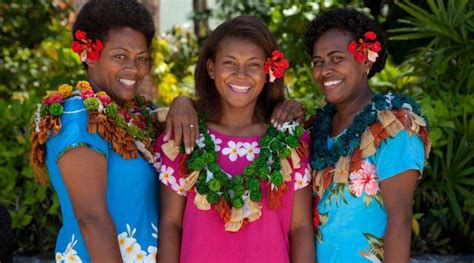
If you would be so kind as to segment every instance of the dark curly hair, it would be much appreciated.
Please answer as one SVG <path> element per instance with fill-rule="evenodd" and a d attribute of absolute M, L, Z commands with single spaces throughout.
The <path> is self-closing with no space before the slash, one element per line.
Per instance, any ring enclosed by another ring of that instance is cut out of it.
<path fill-rule="evenodd" d="M 383 31 L 379 27 L 376 22 L 365 15 L 351 8 L 338 8 L 327 11 L 321 14 L 308 24 L 305 38 L 308 54 L 312 57 L 314 45 L 321 35 L 331 29 L 337 29 L 349 32 L 352 34 L 354 40 L 364 39 L 364 34 L 368 31 L 372 31 L 376 33 L 377 39 L 381 44 L 382 48 L 376 61 L 372 66 L 367 78 L 371 78 L 374 74 L 383 70 L 387 57 L 387 48 L 386 37 Z"/>
<path fill-rule="evenodd" d="M 270 32 L 262 21 L 255 17 L 249 16 L 240 16 L 227 21 L 220 25 L 212 32 L 200 51 L 198 60 L 195 71 L 195 87 L 198 98 L 197 105 L 199 111 L 203 112 L 207 119 L 213 121 L 218 121 L 220 117 L 220 96 L 217 90 L 213 79 L 210 78 L 207 69 L 207 60 L 215 61 L 216 55 L 219 45 L 224 39 L 233 38 L 251 41 L 264 50 L 266 57 L 270 57 L 272 52 L 278 49 L 277 43 Z M 257 121 L 269 121 L 274 108 L 276 104 L 284 100 L 284 87 L 283 78 L 278 78 L 272 83 L 266 82 L 262 91 L 258 96 L 255 111 L 255 116 Z"/>
<path fill-rule="evenodd" d="M 111 29 L 123 28 L 128 27 L 143 33 L 147 43 L 147 47 L 149 48 L 155 33 L 155 28 L 152 16 L 146 8 L 135 0 L 91 0 L 83 6 L 79 13 L 73 26 L 73 39 L 77 40 L 74 34 L 78 29 L 87 33 L 87 37 L 93 41 L 99 39 L 102 41 L 107 41 L 108 35 Z"/>

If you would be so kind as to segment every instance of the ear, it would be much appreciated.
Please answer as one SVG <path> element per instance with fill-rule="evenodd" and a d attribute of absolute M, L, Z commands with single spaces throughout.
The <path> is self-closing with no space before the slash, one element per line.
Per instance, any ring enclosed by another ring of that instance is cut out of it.
<path fill-rule="evenodd" d="M 99 60 L 94 60 L 86 59 L 85 63 L 87 64 L 88 68 L 93 68 L 97 65 L 98 61 Z"/>
<path fill-rule="evenodd" d="M 214 64 L 212 60 L 210 59 L 209 59 L 206 61 L 207 71 L 211 79 L 214 79 L 215 78 L 214 71 Z"/>

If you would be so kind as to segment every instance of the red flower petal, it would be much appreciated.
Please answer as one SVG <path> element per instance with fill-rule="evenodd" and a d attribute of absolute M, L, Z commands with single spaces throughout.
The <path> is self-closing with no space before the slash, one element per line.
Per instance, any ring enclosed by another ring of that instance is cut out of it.
<path fill-rule="evenodd" d="M 374 52 L 378 53 L 381 49 L 381 45 L 379 41 L 376 41 L 376 43 L 375 41 L 371 47 L 371 50 Z"/>
<path fill-rule="evenodd" d="M 283 52 L 282 54 L 279 50 L 274 50 L 272 53 L 272 57 L 273 59 L 278 58 L 284 58 Z"/>
<path fill-rule="evenodd" d="M 81 44 L 77 41 L 73 41 L 71 46 L 72 50 L 76 53 L 81 53 L 81 52 L 83 49 L 84 48 L 82 44 Z"/>
<path fill-rule="evenodd" d="M 94 47 L 97 52 L 98 52 L 102 51 L 103 47 L 103 44 L 101 40 L 97 39 L 95 42 Z"/>
<path fill-rule="evenodd" d="M 354 56 L 356 60 L 356 61 L 361 62 L 361 63 L 365 61 L 365 55 L 361 52 L 357 52 Z"/>
<path fill-rule="evenodd" d="M 357 45 L 355 41 L 352 41 L 348 46 L 347 48 L 349 52 L 353 53 L 353 55 L 356 51 L 357 53 Z"/>
<path fill-rule="evenodd" d="M 87 34 L 86 32 L 79 30 L 78 29 L 75 33 L 75 37 L 79 40 L 85 39 Z"/>
<path fill-rule="evenodd" d="M 365 33 L 364 37 L 367 39 L 371 40 L 375 40 L 376 39 L 376 35 L 373 31 L 369 31 Z"/>
<path fill-rule="evenodd" d="M 93 60 L 93 61 L 99 59 L 100 53 L 96 51 L 89 51 L 87 54 L 88 59 Z"/>

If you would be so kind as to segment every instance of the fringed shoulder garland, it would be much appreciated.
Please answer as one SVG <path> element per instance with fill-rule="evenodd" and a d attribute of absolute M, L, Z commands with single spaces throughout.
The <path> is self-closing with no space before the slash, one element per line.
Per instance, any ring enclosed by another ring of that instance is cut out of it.
<path fill-rule="evenodd" d="M 153 154 L 153 142 L 157 128 L 156 122 L 152 115 L 152 110 L 149 104 L 145 102 L 145 98 L 137 96 L 133 102 L 126 103 L 122 107 L 112 101 L 110 97 L 103 91 L 95 93 L 87 81 L 79 81 L 74 90 L 72 86 L 65 84 L 60 86 L 58 90 L 47 95 L 43 100 L 43 104 L 38 104 L 38 108 L 35 114 L 31 129 L 31 140 L 32 146 L 30 158 L 38 180 L 43 183 L 47 181 L 47 176 L 45 166 L 45 143 L 51 135 L 56 136 L 61 128 L 61 120 L 60 118 L 64 111 L 64 102 L 67 98 L 78 96 L 82 98 L 84 105 L 88 112 L 88 132 L 99 134 L 104 139 L 111 144 L 115 152 L 122 156 L 125 159 L 133 159 L 138 157 L 140 152 L 145 159 L 150 163 L 154 163 L 155 159 Z"/>
<path fill-rule="evenodd" d="M 374 94 L 370 104 L 365 107 L 362 112 L 355 116 L 351 124 L 332 146 L 331 150 L 328 149 L 327 143 L 332 127 L 332 119 L 336 112 L 336 106 L 329 103 L 316 111 L 316 116 L 311 128 L 312 146 L 312 155 L 310 163 L 313 169 L 313 190 L 321 197 L 333 181 L 340 184 L 348 184 L 350 173 L 361 169 L 362 160 L 376 153 L 377 149 L 382 141 L 395 135 L 402 130 L 406 130 L 411 134 L 419 135 L 425 146 L 425 161 L 430 153 L 431 143 L 428 137 L 428 128 L 426 120 L 422 117 L 419 105 L 410 97 L 388 93 L 387 95 Z"/>
<path fill-rule="evenodd" d="M 309 154 L 309 146 L 301 140 L 304 130 L 302 126 L 296 123 L 285 124 L 280 130 L 270 126 L 267 130 L 265 135 L 261 137 L 259 142 L 260 148 L 259 156 L 243 169 L 242 173 L 229 178 L 217 163 L 218 155 L 215 150 L 215 145 L 209 133 L 203 117 L 200 116 L 199 130 L 204 139 L 204 147 L 198 147 L 193 151 L 188 160 L 184 159 L 180 165 L 180 171 L 184 176 L 185 181 L 184 190 L 188 191 L 193 190 L 196 194 L 193 202 L 199 210 L 210 210 L 212 206 L 224 222 L 225 231 L 237 232 L 247 224 L 260 219 L 262 212 L 261 198 L 266 198 L 267 204 L 270 209 L 277 209 L 281 207 L 281 197 L 288 191 L 286 183 L 292 181 L 291 170 L 301 168 L 301 160 L 307 158 Z M 173 161 L 176 157 L 174 143 L 170 142 L 162 145 L 163 152 Z M 265 197 L 261 188 L 264 184 L 268 189 Z"/>

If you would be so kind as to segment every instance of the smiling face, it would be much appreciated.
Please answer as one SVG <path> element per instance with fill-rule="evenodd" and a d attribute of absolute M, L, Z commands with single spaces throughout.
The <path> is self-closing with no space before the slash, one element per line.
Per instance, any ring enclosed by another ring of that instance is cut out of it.
<path fill-rule="evenodd" d="M 248 40 L 233 38 L 226 38 L 220 41 L 216 54 L 215 61 L 209 60 L 207 62 L 208 73 L 214 81 L 217 90 L 220 96 L 220 99 L 223 110 L 248 108 L 254 110 L 258 96 L 263 89 L 266 79 L 266 74 L 263 68 L 266 59 L 264 50 L 259 46 Z"/>
<path fill-rule="evenodd" d="M 144 34 L 130 28 L 119 28 L 109 30 L 108 38 L 104 43 L 104 48 L 101 53 L 99 60 L 95 61 L 87 61 L 89 80 L 94 88 L 100 90 L 107 92 L 114 100 L 119 102 L 132 100 L 135 96 L 139 85 L 150 68 L 148 48 Z"/>
<path fill-rule="evenodd" d="M 370 68 L 371 62 L 360 63 L 356 61 L 354 57 L 347 49 L 348 44 L 353 40 L 352 36 L 349 32 L 336 29 L 331 29 L 320 36 L 314 45 L 312 58 L 313 68 L 313 77 L 325 96 L 327 101 L 336 104 L 340 104 L 355 99 L 365 89 L 369 89 L 367 81 L 367 77 L 366 70 Z"/>

